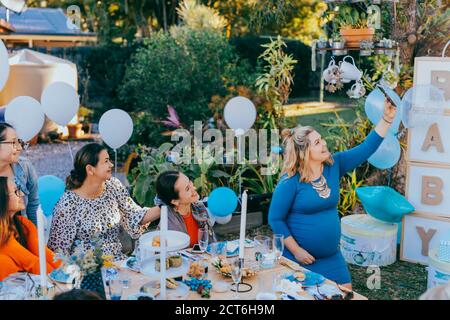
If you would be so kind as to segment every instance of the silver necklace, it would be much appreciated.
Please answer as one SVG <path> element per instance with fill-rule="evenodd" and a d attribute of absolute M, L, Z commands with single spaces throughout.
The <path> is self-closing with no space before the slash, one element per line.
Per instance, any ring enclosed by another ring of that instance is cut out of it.
<path fill-rule="evenodd" d="M 330 188 L 328 187 L 327 182 L 325 178 L 322 173 L 319 181 L 317 182 L 311 181 L 312 186 L 316 191 L 320 197 L 325 199 L 329 197 L 331 192 Z"/>

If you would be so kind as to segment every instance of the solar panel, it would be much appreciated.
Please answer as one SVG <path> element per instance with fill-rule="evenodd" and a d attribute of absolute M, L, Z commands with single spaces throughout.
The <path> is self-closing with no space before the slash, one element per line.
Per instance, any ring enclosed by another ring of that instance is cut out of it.
<path fill-rule="evenodd" d="M 16 34 L 37 34 L 60 35 L 92 35 L 92 33 L 85 33 L 80 30 L 67 28 L 67 18 L 62 9 L 58 8 L 28 8 L 25 12 L 18 14 L 10 11 L 10 19 L 9 21 L 14 28 L 16 28 Z M 6 9 L 2 7 L 0 9 L 0 19 L 6 19 Z"/>

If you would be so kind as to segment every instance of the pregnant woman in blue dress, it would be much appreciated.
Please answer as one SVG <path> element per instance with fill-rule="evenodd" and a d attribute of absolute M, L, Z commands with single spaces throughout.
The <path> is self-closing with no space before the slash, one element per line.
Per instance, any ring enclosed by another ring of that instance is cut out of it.
<path fill-rule="evenodd" d="M 331 155 L 327 148 L 326 143 L 312 127 L 297 127 L 293 129 L 285 129 L 282 134 L 286 145 L 281 179 L 277 186 L 273 196 L 269 211 L 269 224 L 275 233 L 284 235 L 286 248 L 284 256 L 294 261 L 298 261 L 309 270 L 316 272 L 346 287 L 351 289 L 351 277 L 346 263 L 339 249 L 339 243 L 341 234 L 340 223 L 337 207 L 339 200 L 339 190 L 340 178 L 363 163 L 377 150 L 388 130 L 396 114 L 396 109 L 389 102 L 385 102 L 383 117 L 362 144 L 352 149 Z"/>

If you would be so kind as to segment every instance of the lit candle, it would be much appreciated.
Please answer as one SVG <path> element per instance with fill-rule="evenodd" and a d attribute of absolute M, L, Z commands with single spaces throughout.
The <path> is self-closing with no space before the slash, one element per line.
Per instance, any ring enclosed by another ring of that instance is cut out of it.
<path fill-rule="evenodd" d="M 243 195 L 242 193 L 241 209 L 240 232 L 239 253 L 239 258 L 243 259 L 244 257 L 245 240 L 246 236 L 246 225 L 247 205 L 247 190 L 244 190 Z"/>
<path fill-rule="evenodd" d="M 167 206 L 162 206 L 161 210 L 160 223 L 160 287 L 160 291 L 161 299 L 166 300 L 166 252 L 167 248 L 166 247 L 166 236 L 168 228 L 168 217 Z"/>
<path fill-rule="evenodd" d="M 40 205 L 37 211 L 37 218 L 38 240 L 39 263 L 40 267 L 40 279 L 42 291 L 45 294 L 47 287 L 47 280 L 46 257 L 45 245 L 44 224 L 44 216 Z"/>

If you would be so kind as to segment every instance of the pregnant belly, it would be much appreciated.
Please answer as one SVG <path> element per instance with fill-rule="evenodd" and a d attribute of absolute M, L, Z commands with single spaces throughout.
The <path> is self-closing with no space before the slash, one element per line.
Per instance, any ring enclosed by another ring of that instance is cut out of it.
<path fill-rule="evenodd" d="M 312 214 L 301 214 L 295 213 L 288 216 L 287 223 L 292 235 L 300 246 L 316 258 L 324 258 L 334 255 L 338 250 L 341 232 L 340 226 L 340 222 L 337 211 L 336 209 Z"/>

